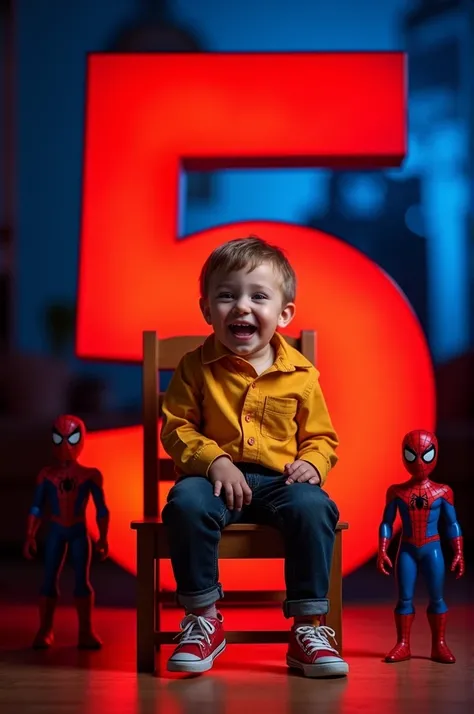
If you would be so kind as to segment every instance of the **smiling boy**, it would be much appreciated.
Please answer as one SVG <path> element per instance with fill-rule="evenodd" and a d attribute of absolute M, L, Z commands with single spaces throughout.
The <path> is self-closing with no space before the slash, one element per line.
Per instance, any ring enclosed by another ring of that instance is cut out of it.
<path fill-rule="evenodd" d="M 218 579 L 218 546 L 222 529 L 231 523 L 248 522 L 271 524 L 281 531 L 286 547 L 285 569 L 286 597 L 283 607 L 286 618 L 293 618 L 286 663 L 311 677 L 346 675 L 349 668 L 336 651 L 333 630 L 325 626 L 324 617 L 329 607 L 327 596 L 338 509 L 321 487 L 337 459 L 335 451 L 338 441 L 327 410 L 316 368 L 281 336 L 277 330 L 289 325 L 295 314 L 296 277 L 283 251 L 254 236 L 230 241 L 214 250 L 202 268 L 200 282 L 202 315 L 214 331 L 202 346 L 184 356 L 173 376 L 164 400 L 161 441 L 174 462 L 179 477 L 169 494 L 162 516 L 168 531 L 172 565 L 177 585 L 177 600 L 185 609 L 178 646 L 167 663 L 169 671 L 204 672 L 211 668 L 216 657 L 226 648 L 223 619 L 215 604 L 224 595 Z"/>

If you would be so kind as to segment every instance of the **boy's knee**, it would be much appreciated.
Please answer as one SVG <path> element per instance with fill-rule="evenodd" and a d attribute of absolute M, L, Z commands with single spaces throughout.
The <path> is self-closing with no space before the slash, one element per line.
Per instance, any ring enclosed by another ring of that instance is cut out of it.
<path fill-rule="evenodd" d="M 186 523 L 202 519 L 207 516 L 215 516 L 219 517 L 223 510 L 223 505 L 221 499 L 215 497 L 213 493 L 213 486 L 208 480 L 202 477 L 189 477 L 183 479 L 173 486 L 169 494 L 167 502 L 163 510 L 162 517 L 165 524 L 175 523 L 182 521 Z"/>
<path fill-rule="evenodd" d="M 317 515 L 319 520 L 327 520 L 336 525 L 339 518 L 339 512 L 336 505 L 320 487 L 307 484 L 296 484 L 287 487 L 293 490 L 292 497 L 292 507 L 301 519 L 307 518 L 311 520 Z"/>

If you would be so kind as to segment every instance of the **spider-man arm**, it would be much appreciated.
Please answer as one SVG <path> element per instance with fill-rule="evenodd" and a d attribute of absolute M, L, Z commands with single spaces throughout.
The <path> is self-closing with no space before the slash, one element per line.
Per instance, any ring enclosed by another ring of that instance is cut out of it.
<path fill-rule="evenodd" d="M 463 549 L 463 538 L 461 529 L 457 519 L 454 503 L 454 497 L 452 489 L 446 486 L 446 491 L 441 502 L 442 513 L 446 524 L 446 534 L 451 543 L 454 553 L 453 560 L 451 566 L 451 571 L 457 571 L 456 576 L 458 578 L 464 574 L 465 564 Z"/>
<path fill-rule="evenodd" d="M 30 560 L 36 553 L 36 535 L 41 524 L 46 496 L 46 490 L 45 471 L 44 469 L 38 474 L 32 504 L 28 514 L 25 544 L 23 548 L 23 556 Z"/>
<path fill-rule="evenodd" d="M 379 542 L 377 564 L 377 569 L 385 575 L 390 575 L 385 566 L 392 567 L 392 563 L 387 553 L 388 546 L 392 537 L 393 529 L 393 524 L 395 520 L 397 512 L 397 507 L 396 494 L 392 486 L 387 490 L 386 503 L 381 524 L 379 528 Z"/>
<path fill-rule="evenodd" d="M 108 534 L 110 517 L 108 508 L 105 499 L 105 494 L 103 486 L 103 476 L 99 470 L 94 469 L 90 482 L 90 491 L 96 510 L 96 520 L 99 532 L 99 539 L 96 546 L 103 559 L 107 557 L 108 553 Z"/>

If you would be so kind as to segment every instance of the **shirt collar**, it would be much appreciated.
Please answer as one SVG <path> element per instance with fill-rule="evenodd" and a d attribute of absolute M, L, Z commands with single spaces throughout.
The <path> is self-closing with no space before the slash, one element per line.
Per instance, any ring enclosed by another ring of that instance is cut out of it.
<path fill-rule="evenodd" d="M 308 369 L 312 367 L 312 363 L 297 350 L 290 346 L 277 331 L 272 338 L 272 343 L 275 349 L 275 365 L 280 371 L 289 372 L 295 371 L 295 369 Z M 213 332 L 205 341 L 202 346 L 202 360 L 203 364 L 210 364 L 228 356 L 233 356 L 232 352 L 219 342 Z"/>

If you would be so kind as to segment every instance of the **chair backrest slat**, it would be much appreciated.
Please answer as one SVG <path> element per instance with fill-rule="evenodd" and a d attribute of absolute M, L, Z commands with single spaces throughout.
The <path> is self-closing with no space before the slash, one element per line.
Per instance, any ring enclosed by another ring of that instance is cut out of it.
<path fill-rule="evenodd" d="M 207 336 L 179 336 L 175 337 L 159 340 L 159 370 L 166 371 L 175 370 L 182 357 L 188 352 L 192 351 L 202 345 Z"/>
<path fill-rule="evenodd" d="M 159 480 L 158 447 L 158 435 L 157 426 L 158 414 L 157 395 L 159 391 L 159 342 L 155 332 L 146 330 L 143 334 L 142 396 L 143 444 L 143 514 L 145 518 L 154 518 L 158 516 L 158 486 Z"/>

